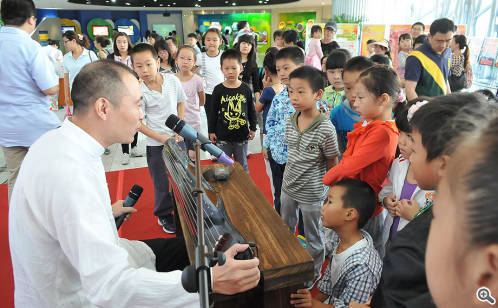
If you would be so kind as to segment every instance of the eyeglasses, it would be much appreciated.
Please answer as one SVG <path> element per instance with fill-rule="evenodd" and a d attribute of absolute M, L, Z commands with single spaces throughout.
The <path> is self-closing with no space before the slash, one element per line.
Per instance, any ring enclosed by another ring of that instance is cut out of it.
<path fill-rule="evenodd" d="M 66 44 L 72 40 L 63 40 L 63 44 Z"/>
<path fill-rule="evenodd" d="M 190 58 L 181 57 L 177 57 L 181 60 L 187 62 L 193 62 L 194 60 Z"/>

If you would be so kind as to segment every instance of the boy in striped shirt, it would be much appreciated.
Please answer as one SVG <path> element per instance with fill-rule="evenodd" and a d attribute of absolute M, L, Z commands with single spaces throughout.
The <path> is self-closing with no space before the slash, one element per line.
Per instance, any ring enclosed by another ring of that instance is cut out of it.
<path fill-rule="evenodd" d="M 334 127 L 326 115 L 316 108 L 316 102 L 322 98 L 325 81 L 320 71 L 312 67 L 305 66 L 297 69 L 290 74 L 288 91 L 291 102 L 296 111 L 287 121 L 285 131 L 285 140 L 288 146 L 288 155 L 287 164 L 284 172 L 281 196 L 281 216 L 291 230 L 295 230 L 298 217 L 297 212 L 299 208 L 303 215 L 304 232 L 307 242 L 306 248 L 314 260 L 314 281 L 320 277 L 320 271 L 324 258 L 324 244 L 320 218 L 321 209 L 327 193 L 327 188 L 321 180 L 326 171 L 338 163 L 339 151 Z M 313 281 L 310 281 L 308 285 L 312 285 Z"/>

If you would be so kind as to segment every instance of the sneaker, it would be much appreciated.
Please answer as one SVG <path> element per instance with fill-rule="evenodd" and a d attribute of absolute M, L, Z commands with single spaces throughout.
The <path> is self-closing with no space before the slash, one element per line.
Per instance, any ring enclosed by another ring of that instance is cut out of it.
<path fill-rule="evenodd" d="M 110 149 L 109 148 L 105 148 L 104 154 L 107 155 L 111 154 L 110 153 Z"/>
<path fill-rule="evenodd" d="M 124 153 L 122 157 L 121 162 L 122 165 L 126 165 L 129 164 L 130 160 L 130 154 L 126 153 Z"/>
<path fill-rule="evenodd" d="M 158 225 L 161 226 L 162 226 L 163 230 L 165 233 L 172 234 L 176 233 L 176 226 L 172 215 L 168 215 L 163 217 L 158 217 Z"/>
<path fill-rule="evenodd" d="M 132 147 L 130 151 L 131 157 L 142 157 L 143 155 L 143 153 L 140 153 L 137 148 L 138 147 Z"/>

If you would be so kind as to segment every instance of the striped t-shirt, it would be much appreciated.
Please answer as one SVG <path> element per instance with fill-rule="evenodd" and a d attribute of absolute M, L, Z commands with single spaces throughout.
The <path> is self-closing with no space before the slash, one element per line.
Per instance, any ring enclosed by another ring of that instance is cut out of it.
<path fill-rule="evenodd" d="M 325 114 L 320 114 L 310 126 L 301 132 L 298 128 L 297 120 L 301 112 L 296 112 L 287 120 L 285 132 L 285 140 L 288 145 L 288 158 L 283 177 L 282 190 L 296 201 L 304 203 L 312 203 L 325 200 L 327 191 L 327 187 L 323 184 L 322 180 L 326 172 L 327 160 L 339 155 L 337 140 L 335 129 L 331 122 Z"/>

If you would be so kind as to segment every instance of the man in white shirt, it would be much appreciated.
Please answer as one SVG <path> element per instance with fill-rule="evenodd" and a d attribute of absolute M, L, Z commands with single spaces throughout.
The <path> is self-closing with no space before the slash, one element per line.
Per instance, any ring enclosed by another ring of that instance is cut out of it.
<path fill-rule="evenodd" d="M 50 131 L 38 139 L 31 147 L 21 167 L 16 185 L 13 191 L 9 213 L 9 238 L 15 285 L 15 306 L 23 307 L 199 307 L 198 295 L 186 293 L 181 287 L 181 271 L 158 272 L 159 255 L 155 254 L 150 243 L 139 241 L 129 241 L 118 237 L 114 218 L 134 210 L 122 207 L 122 200 L 111 205 L 105 174 L 101 159 L 105 147 L 115 143 L 129 143 L 140 127 L 144 117 L 139 82 L 128 67 L 112 61 L 98 61 L 85 66 L 75 79 L 71 96 L 74 103 L 74 117 L 66 120 L 60 128 Z M 234 260 L 236 253 L 247 249 L 247 245 L 235 245 L 226 252 L 227 263 L 212 269 L 213 292 L 225 294 L 239 293 L 255 287 L 259 280 L 258 259 L 246 260 Z M 55 180 L 61 185 L 56 192 L 50 186 Z M 56 161 L 50 158 L 57 154 L 60 159 Z"/>
<path fill-rule="evenodd" d="M 8 196 L 10 197 L 21 164 L 31 144 L 44 133 L 59 126 L 60 122 L 56 115 L 49 110 L 49 95 L 56 95 L 59 91 L 59 82 L 52 65 L 39 43 L 33 40 L 30 36 L 35 29 L 36 23 L 36 10 L 32 0 L 2 0 L 1 5 L 1 18 L 6 26 L 0 28 L 0 144 L 6 161 L 9 174 L 8 184 L 9 188 Z"/>

